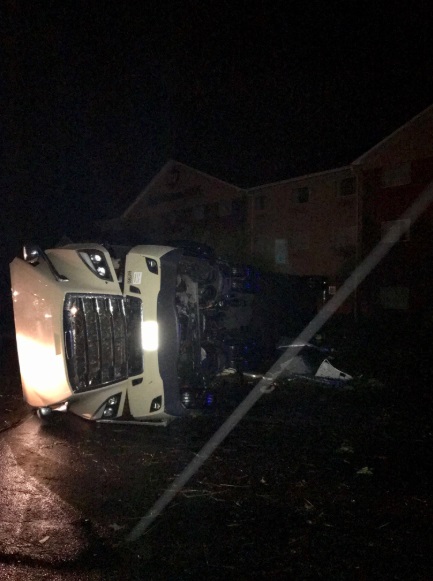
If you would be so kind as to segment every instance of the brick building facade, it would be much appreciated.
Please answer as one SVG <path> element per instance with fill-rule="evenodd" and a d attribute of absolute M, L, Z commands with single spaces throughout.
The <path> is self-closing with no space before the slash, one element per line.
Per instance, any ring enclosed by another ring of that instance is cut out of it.
<path fill-rule="evenodd" d="M 168 161 L 160 171 L 115 224 L 154 241 L 189 239 L 205 242 L 215 247 L 218 253 L 230 258 L 254 263 L 269 270 L 290 275 L 327 277 L 331 287 L 337 288 L 359 262 L 389 228 L 397 229 L 402 226 L 398 221 L 402 213 L 433 178 L 433 106 L 431 106 L 347 166 L 247 189 L 235 186 L 174 160 Z M 431 208 L 404 236 L 380 267 L 370 276 L 363 288 L 362 300 L 371 306 L 385 309 L 412 310 L 424 308 L 430 301 L 433 213 Z"/>

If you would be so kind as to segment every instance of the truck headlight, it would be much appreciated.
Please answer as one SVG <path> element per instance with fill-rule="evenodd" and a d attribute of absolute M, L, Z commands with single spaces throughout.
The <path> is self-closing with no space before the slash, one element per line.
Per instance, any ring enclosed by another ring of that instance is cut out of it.
<path fill-rule="evenodd" d="M 113 281 L 110 269 L 106 260 L 104 253 L 98 250 L 88 249 L 90 250 L 81 250 L 77 252 L 83 261 L 95 275 L 104 280 Z"/>
<path fill-rule="evenodd" d="M 107 419 L 113 418 L 117 416 L 120 403 L 121 399 L 121 393 L 109 397 L 106 401 L 103 407 L 102 418 Z"/>
<path fill-rule="evenodd" d="M 148 257 L 146 257 L 146 263 L 149 271 L 154 274 L 158 274 L 158 264 L 156 260 Z"/>
<path fill-rule="evenodd" d="M 158 348 L 158 325 L 157 321 L 148 320 L 150 321 L 142 321 L 141 326 L 142 347 L 144 351 L 156 351 Z"/>

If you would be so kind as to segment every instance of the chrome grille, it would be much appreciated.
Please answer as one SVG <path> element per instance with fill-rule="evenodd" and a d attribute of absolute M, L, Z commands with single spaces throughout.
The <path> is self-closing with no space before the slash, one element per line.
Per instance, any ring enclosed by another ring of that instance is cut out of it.
<path fill-rule="evenodd" d="M 137 298 L 108 295 L 87 295 L 71 293 L 65 296 L 64 314 L 65 347 L 69 380 L 73 391 L 78 392 L 93 390 L 108 384 L 126 379 L 130 375 L 136 375 L 143 372 L 143 362 L 141 346 L 141 300 Z"/>

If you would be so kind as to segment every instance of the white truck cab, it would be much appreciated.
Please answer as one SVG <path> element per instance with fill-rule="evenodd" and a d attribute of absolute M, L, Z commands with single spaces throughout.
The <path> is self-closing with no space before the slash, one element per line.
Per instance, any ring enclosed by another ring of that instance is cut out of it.
<path fill-rule="evenodd" d="M 203 364 L 206 359 L 206 322 L 202 311 L 222 304 L 230 289 L 230 279 L 222 266 L 199 257 L 185 256 L 180 248 L 153 245 L 107 247 L 99 244 L 71 244 L 44 251 L 34 246 L 24 247 L 23 258 L 15 258 L 10 265 L 15 326 L 20 369 L 24 399 L 29 405 L 39 409 L 41 414 L 49 414 L 52 409 L 66 409 L 87 419 L 112 421 L 121 418 L 134 421 L 167 424 L 171 419 L 187 414 L 188 410 L 182 399 L 182 390 L 197 382 L 203 388 Z M 221 369 L 225 363 L 222 356 L 217 365 Z"/>

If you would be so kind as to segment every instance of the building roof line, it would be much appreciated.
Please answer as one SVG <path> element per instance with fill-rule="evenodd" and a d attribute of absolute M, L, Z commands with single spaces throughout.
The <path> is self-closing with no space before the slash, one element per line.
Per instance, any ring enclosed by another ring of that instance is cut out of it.
<path fill-rule="evenodd" d="M 241 193 L 246 191 L 246 190 L 202 171 L 187 165 L 174 159 L 169 159 L 155 175 L 143 190 L 138 194 L 136 198 L 122 214 L 121 218 L 127 218 L 136 206 L 145 198 L 147 193 L 162 173 L 172 166 L 181 166 L 205 177 L 213 181 L 216 181 L 226 186 L 229 186 Z"/>
<path fill-rule="evenodd" d="M 227 185 L 231 187 L 241 191 L 245 191 L 245 188 L 242 188 L 231 183 L 214 176 L 205 172 L 183 163 L 175 160 L 169 160 L 172 162 L 177 165 L 179 165 L 189 169 L 208 178 L 214 180 L 212 181 L 217 181 L 225 185 Z"/>
<path fill-rule="evenodd" d="M 433 105 L 430 105 L 422 111 L 410 119 L 391 133 L 386 137 L 376 144 L 353 161 L 350 165 L 358 165 L 362 163 L 366 158 L 377 150 L 381 147 L 387 142 L 392 139 L 397 135 L 404 130 L 411 124 L 424 115 L 429 111 L 433 109 Z"/>
<path fill-rule="evenodd" d="M 287 183 L 291 183 L 311 178 L 319 177 L 324 175 L 341 172 L 344 170 L 352 170 L 350 165 L 340 167 L 313 173 L 299 176 L 287 179 L 269 183 L 254 187 L 246 190 L 249 193 L 253 193 L 258 190 L 276 186 L 283 185 Z"/>
<path fill-rule="evenodd" d="M 154 176 L 142 191 L 139 193 L 135 199 L 124 211 L 121 216 L 121 218 L 127 218 L 134 208 L 139 204 L 153 184 L 156 182 L 159 177 L 173 162 L 173 160 L 168 160 L 162 167 Z"/>

